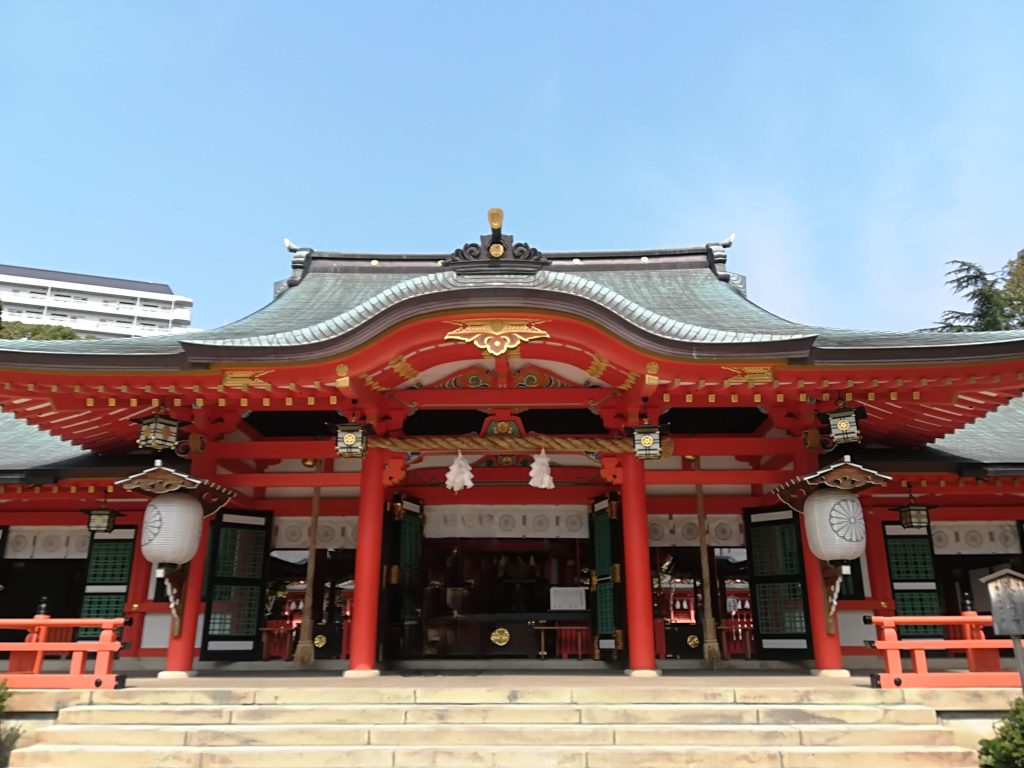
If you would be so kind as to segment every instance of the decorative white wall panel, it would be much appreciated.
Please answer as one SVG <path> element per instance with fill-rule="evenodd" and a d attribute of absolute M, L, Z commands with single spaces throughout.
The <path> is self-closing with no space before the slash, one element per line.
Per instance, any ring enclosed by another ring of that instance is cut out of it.
<path fill-rule="evenodd" d="M 73 529 L 69 537 L 68 559 L 87 559 L 91 542 L 91 534 L 85 526 L 80 529 Z"/>
<path fill-rule="evenodd" d="M 355 549 L 357 537 L 358 521 L 357 516 L 327 516 L 318 518 L 317 543 L 319 549 Z M 276 517 L 274 520 L 273 549 L 308 549 L 309 517 Z"/>
<path fill-rule="evenodd" d="M 5 559 L 85 559 L 88 555 L 90 536 L 86 526 L 11 526 L 8 531 L 4 552 Z"/>
<path fill-rule="evenodd" d="M 699 547 L 699 531 L 696 515 L 650 515 L 648 519 L 649 545 L 653 547 Z M 708 515 L 708 537 L 709 547 L 745 547 L 745 539 L 742 515 Z"/>
<path fill-rule="evenodd" d="M 1015 523 L 1010 521 L 940 521 L 931 523 L 931 531 L 935 555 L 978 554 L 1020 554 L 1022 550 L 1019 534 Z"/>
<path fill-rule="evenodd" d="M 436 505 L 424 507 L 424 537 L 429 538 L 566 538 L 581 539 L 589 537 L 589 508 L 585 505 Z"/>

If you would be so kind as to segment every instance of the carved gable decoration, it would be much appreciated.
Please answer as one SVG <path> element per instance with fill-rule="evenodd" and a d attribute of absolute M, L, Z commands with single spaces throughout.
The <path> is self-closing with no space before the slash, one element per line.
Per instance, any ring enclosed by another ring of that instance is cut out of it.
<path fill-rule="evenodd" d="M 525 243 L 514 243 L 513 237 L 502 233 L 503 214 L 501 209 L 493 208 L 488 213 L 488 218 L 491 228 L 491 234 L 480 237 L 480 244 L 468 243 L 461 248 L 457 249 L 445 260 L 443 265 L 461 275 L 506 274 L 533 274 L 550 264 L 550 260 L 536 249 Z"/>
<path fill-rule="evenodd" d="M 539 339 L 550 338 L 550 333 L 539 327 L 544 321 L 507 319 L 482 319 L 453 322 L 457 327 L 444 336 L 444 340 L 456 340 L 470 343 L 496 357 L 504 354 L 508 351 L 519 347 L 521 343 Z"/>
<path fill-rule="evenodd" d="M 528 365 L 515 372 L 513 377 L 514 386 L 520 388 L 565 388 L 575 386 L 551 372 L 536 365 Z"/>
<path fill-rule="evenodd" d="M 474 275 L 487 274 L 533 274 L 550 265 L 550 260 L 540 252 L 526 243 L 514 243 L 512 236 L 504 235 L 497 241 L 486 235 L 481 238 L 480 244 L 469 243 L 454 251 L 444 262 L 445 267 L 454 271 L 458 274 Z"/>

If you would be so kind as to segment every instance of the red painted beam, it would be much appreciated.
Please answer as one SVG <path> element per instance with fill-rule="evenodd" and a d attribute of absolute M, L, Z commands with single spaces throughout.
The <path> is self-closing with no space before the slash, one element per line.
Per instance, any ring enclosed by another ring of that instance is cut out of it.
<path fill-rule="evenodd" d="M 621 393 L 618 389 L 585 387 L 530 389 L 526 388 L 454 390 L 440 389 L 425 389 L 399 390 L 391 393 L 390 399 L 407 407 L 419 409 L 442 408 L 522 407 L 555 408 L 580 408 L 603 402 L 613 402 L 621 399 Z"/>
<path fill-rule="evenodd" d="M 738 484 L 753 485 L 782 483 L 794 477 L 796 473 L 791 470 L 762 470 L 732 469 L 730 470 L 685 470 L 651 471 L 645 473 L 648 485 L 689 485 L 698 483 L 704 485 Z"/>
<path fill-rule="evenodd" d="M 354 472 L 319 473 L 314 472 L 278 472 L 274 473 L 251 473 L 223 474 L 217 475 L 217 482 L 233 487 L 250 487 L 254 488 L 267 487 L 355 487 L 359 485 L 360 473 Z"/>

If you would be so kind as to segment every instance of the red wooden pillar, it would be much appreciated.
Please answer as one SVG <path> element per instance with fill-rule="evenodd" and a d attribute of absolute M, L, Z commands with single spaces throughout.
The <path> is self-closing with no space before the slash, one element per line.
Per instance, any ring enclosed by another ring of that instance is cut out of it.
<path fill-rule="evenodd" d="M 839 675 L 848 676 L 849 673 L 843 670 L 840 640 L 837 625 L 834 634 L 829 634 L 827 626 L 827 607 L 824 584 L 821 573 L 821 561 L 812 553 L 808 544 L 804 516 L 799 513 L 801 541 L 805 572 L 810 627 L 814 653 L 816 672 L 828 675 Z M 817 457 L 811 454 L 798 455 L 795 462 L 796 470 L 803 476 L 818 470 Z"/>
<path fill-rule="evenodd" d="M 190 676 L 193 672 L 198 624 L 198 618 L 203 609 L 202 593 L 205 567 L 210 535 L 210 521 L 204 520 L 199 547 L 188 567 L 185 583 L 183 601 L 181 608 L 181 630 L 179 636 L 170 638 L 167 652 L 166 669 L 157 676 L 174 678 Z"/>
<path fill-rule="evenodd" d="M 131 568 L 129 588 L 126 595 L 125 616 L 132 618 L 132 626 L 122 629 L 122 639 L 127 647 L 122 652 L 122 656 L 140 656 L 140 651 L 145 613 L 138 607 L 148 600 L 148 592 L 152 571 L 152 565 L 142 556 L 141 547 L 138 542 L 141 531 L 141 524 L 136 530 L 136 541 Z"/>
<path fill-rule="evenodd" d="M 379 448 L 369 448 L 363 460 L 360 487 L 356 557 L 352 617 L 350 625 L 350 665 L 344 676 L 363 677 L 379 675 L 376 665 L 378 614 L 381 578 L 384 492 L 383 474 L 386 450 Z"/>
<path fill-rule="evenodd" d="M 884 533 L 884 522 L 879 510 L 871 509 L 865 509 L 866 538 L 866 556 L 871 594 L 872 599 L 878 601 L 882 604 L 876 615 L 895 615 L 894 597 L 892 592 Z"/>
<path fill-rule="evenodd" d="M 203 586 L 210 533 L 210 520 L 204 517 L 199 546 L 194 558 L 189 562 L 184 584 L 184 593 L 180 613 L 180 634 L 176 637 L 171 633 L 168 645 L 165 671 L 159 673 L 158 677 L 180 678 L 193 675 L 199 614 L 203 613 Z M 213 478 L 216 473 L 216 459 L 208 454 L 200 454 L 193 459 L 190 469 L 190 474 L 198 478 Z"/>
<path fill-rule="evenodd" d="M 650 563 L 645 472 L 643 465 L 631 452 L 620 456 L 623 469 L 622 490 L 622 519 L 624 547 L 627 621 L 627 634 L 630 674 L 636 676 L 652 676 L 657 674 L 655 663 L 652 586 Z"/>

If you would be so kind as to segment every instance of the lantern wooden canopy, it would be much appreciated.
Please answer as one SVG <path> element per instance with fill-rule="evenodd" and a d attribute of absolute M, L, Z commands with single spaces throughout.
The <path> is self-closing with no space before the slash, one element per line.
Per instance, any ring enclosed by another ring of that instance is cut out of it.
<path fill-rule="evenodd" d="M 775 489 L 775 495 L 794 511 L 803 512 L 805 502 L 812 492 L 822 488 L 829 488 L 857 493 L 873 486 L 883 486 L 894 478 L 852 462 L 849 456 L 844 456 L 843 460 L 808 475 L 794 478 Z"/>

